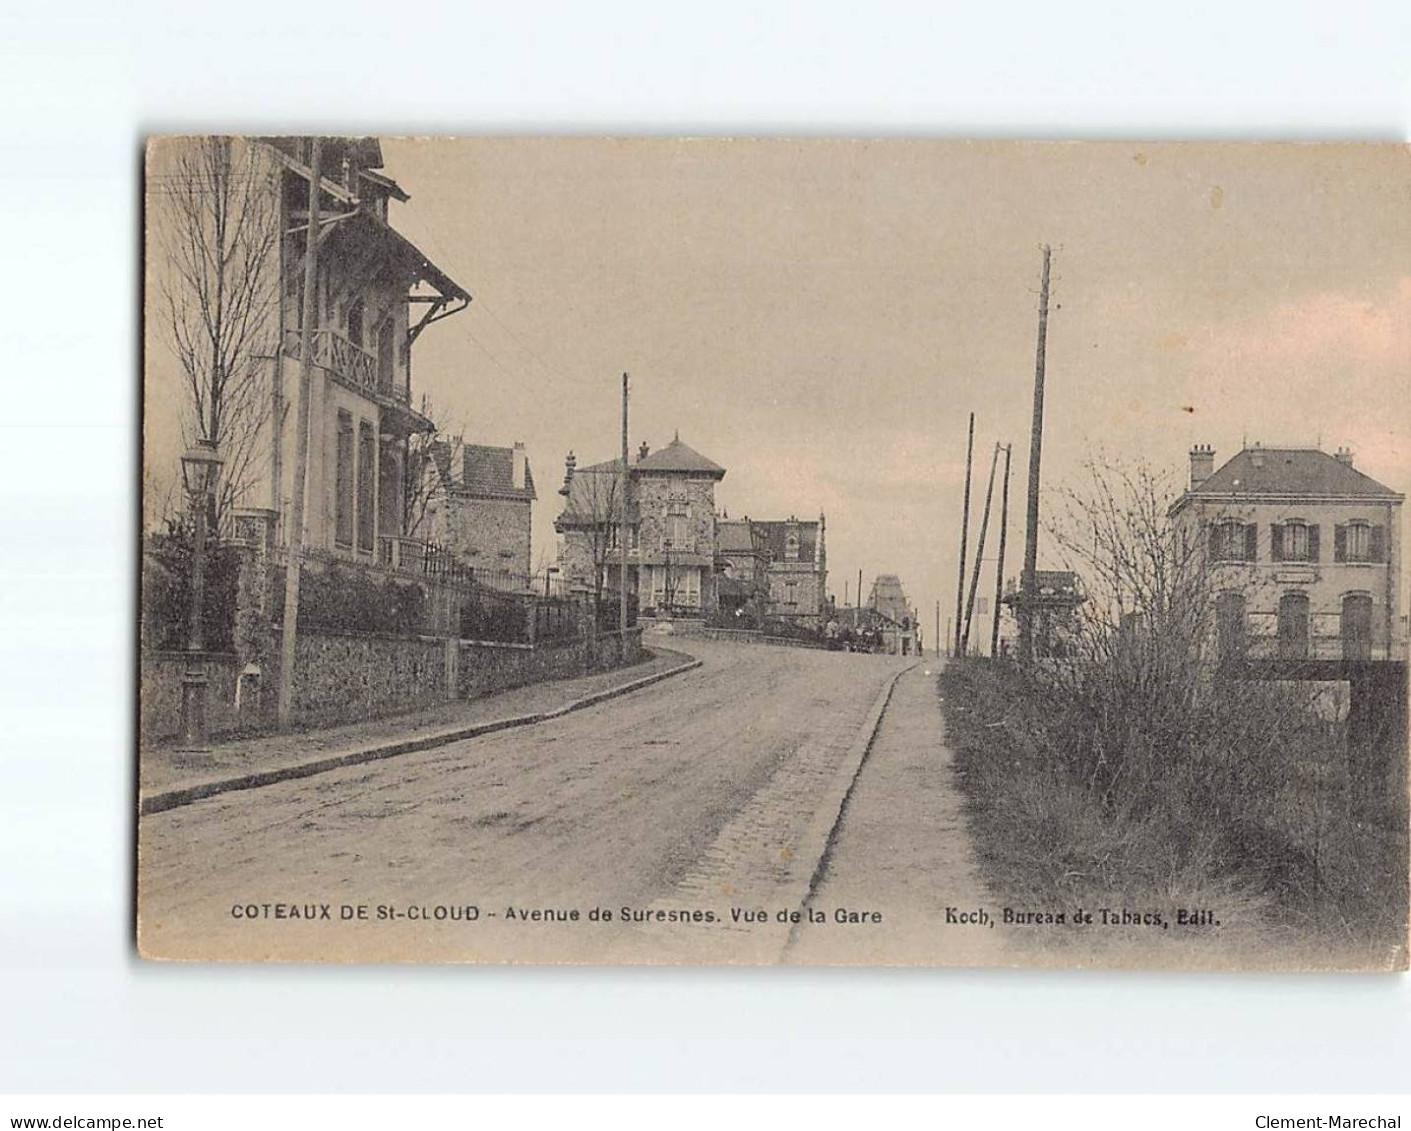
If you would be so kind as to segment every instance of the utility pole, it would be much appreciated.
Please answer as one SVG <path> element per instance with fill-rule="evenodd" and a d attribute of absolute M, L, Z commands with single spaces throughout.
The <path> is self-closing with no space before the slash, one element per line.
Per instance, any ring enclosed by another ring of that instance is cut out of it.
<path fill-rule="evenodd" d="M 993 452 L 981 524 L 975 554 L 971 584 L 965 612 L 965 621 L 962 637 L 962 654 L 968 653 L 968 643 L 981 568 L 990 513 L 999 449 L 997 443 Z"/>
<path fill-rule="evenodd" d="M 1007 536 L 1010 471 L 1012 445 L 1007 443 L 1004 447 L 1005 459 L 1001 503 L 1000 535 L 996 570 L 995 599 L 993 613 L 991 641 L 991 658 L 998 658 L 998 653 L 1004 564 Z"/>
<path fill-rule="evenodd" d="M 1035 592 L 1039 522 L 1040 470 L 1041 459 L 1047 327 L 1050 283 L 1051 249 L 1046 243 L 1042 248 L 1042 270 L 1031 431 L 1031 446 L 1029 463 L 1025 555 L 1019 595 L 1019 649 L 1021 662 L 1028 663 L 1033 659 L 1033 611 L 1031 605 Z"/>
<path fill-rule="evenodd" d="M 277 726 L 283 731 L 291 726 L 295 673 L 300 580 L 305 534 L 305 493 L 309 447 L 310 405 L 313 360 L 315 352 L 318 231 L 321 184 L 321 137 L 314 136 L 312 146 L 300 345 L 300 372 L 291 522 L 286 568 L 280 679 L 277 703 Z"/>
<path fill-rule="evenodd" d="M 627 567 L 629 532 L 629 515 L 628 496 L 630 479 L 628 465 L 628 417 L 629 375 L 625 371 L 622 376 L 621 449 L 622 462 L 619 494 L 620 498 L 619 550 L 620 556 L 619 647 L 625 649 L 628 624 L 628 588 Z"/>
<path fill-rule="evenodd" d="M 970 502 L 974 435 L 975 415 L 972 411 L 969 416 L 966 469 L 958 575 L 956 606 L 954 630 L 954 655 L 963 657 L 962 626 L 968 534 L 968 522 Z"/>
<path fill-rule="evenodd" d="M 857 605 L 860 610 L 862 606 L 862 586 L 863 572 L 861 568 L 858 571 L 857 594 Z"/>
<path fill-rule="evenodd" d="M 935 603 L 935 642 L 934 646 L 936 657 L 940 659 L 943 639 L 941 635 L 941 604 L 939 598 Z"/>

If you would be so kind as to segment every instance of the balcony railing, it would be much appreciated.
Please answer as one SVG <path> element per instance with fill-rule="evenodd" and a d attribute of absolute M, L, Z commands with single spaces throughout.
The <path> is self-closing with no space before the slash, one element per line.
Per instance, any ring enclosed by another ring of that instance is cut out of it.
<path fill-rule="evenodd" d="M 313 363 L 324 369 L 349 386 L 373 396 L 394 399 L 404 404 L 410 404 L 409 388 L 399 386 L 391 379 L 379 379 L 377 357 L 336 331 L 327 328 L 313 331 Z M 302 344 L 306 335 L 300 330 L 287 330 L 285 334 L 284 350 L 286 355 L 297 360 L 302 360 Z"/>

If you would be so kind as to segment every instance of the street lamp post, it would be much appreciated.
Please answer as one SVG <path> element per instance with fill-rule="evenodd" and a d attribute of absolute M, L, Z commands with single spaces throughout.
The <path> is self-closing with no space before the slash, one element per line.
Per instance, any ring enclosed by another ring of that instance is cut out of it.
<path fill-rule="evenodd" d="M 204 658 L 204 580 L 209 500 L 223 462 L 214 441 L 202 438 L 181 457 L 184 484 L 194 517 L 194 538 L 191 572 L 191 600 L 186 669 L 183 680 L 179 753 L 200 755 L 208 753 L 205 720 L 207 681 Z"/>

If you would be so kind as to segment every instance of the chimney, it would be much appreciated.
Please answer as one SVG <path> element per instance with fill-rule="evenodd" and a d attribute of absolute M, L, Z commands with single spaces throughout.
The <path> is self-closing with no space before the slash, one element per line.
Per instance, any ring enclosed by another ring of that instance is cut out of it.
<path fill-rule="evenodd" d="M 576 457 L 572 449 L 567 455 L 565 459 L 565 471 L 563 485 L 558 492 L 562 495 L 568 498 L 571 488 L 571 483 L 573 478 L 576 465 Z"/>
<path fill-rule="evenodd" d="M 648 457 L 650 450 L 648 443 L 644 441 L 640 445 L 638 453 L 639 463 Z"/>
<path fill-rule="evenodd" d="M 1214 452 L 1212 446 L 1205 444 L 1197 444 L 1190 451 L 1190 489 L 1196 489 L 1213 474 L 1214 466 Z"/>
<path fill-rule="evenodd" d="M 514 442 L 512 452 L 512 484 L 515 489 L 523 490 L 526 485 L 526 476 L 527 458 L 524 442 Z"/>
<path fill-rule="evenodd" d="M 1338 462 L 1350 468 L 1353 466 L 1353 454 L 1351 450 L 1346 447 L 1340 447 L 1335 455 Z"/>

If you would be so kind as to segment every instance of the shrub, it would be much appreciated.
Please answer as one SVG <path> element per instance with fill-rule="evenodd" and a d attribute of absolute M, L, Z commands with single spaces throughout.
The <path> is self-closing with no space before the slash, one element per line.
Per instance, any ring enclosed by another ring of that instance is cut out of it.
<path fill-rule="evenodd" d="M 189 644 L 191 600 L 191 573 L 194 554 L 192 531 L 180 520 L 172 520 L 164 533 L 145 540 L 141 586 L 143 647 L 154 650 L 185 650 Z M 232 652 L 240 559 L 236 550 L 208 537 L 206 548 L 202 621 L 205 651 Z"/>
<path fill-rule="evenodd" d="M 303 628 L 409 636 L 424 632 L 427 621 L 426 596 L 420 585 L 377 576 L 363 570 L 332 563 L 321 570 L 303 569 L 300 581 L 298 625 Z M 285 570 L 281 566 L 271 571 L 271 617 L 276 626 L 282 623 L 284 602 Z"/>

